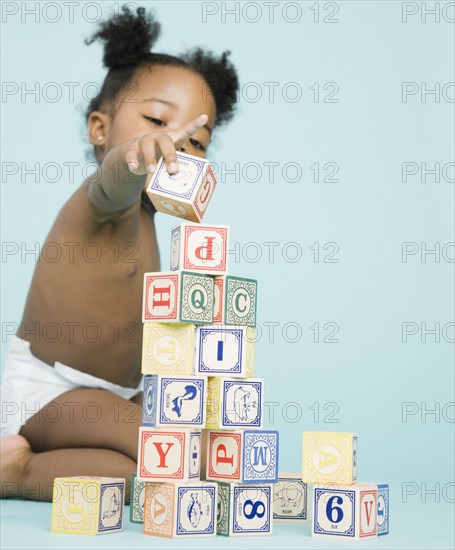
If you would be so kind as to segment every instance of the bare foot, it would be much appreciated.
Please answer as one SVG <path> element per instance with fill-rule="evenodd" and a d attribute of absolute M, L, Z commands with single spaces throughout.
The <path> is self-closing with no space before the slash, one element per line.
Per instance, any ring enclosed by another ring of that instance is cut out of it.
<path fill-rule="evenodd" d="M 20 495 L 20 488 L 21 484 L 24 480 L 25 470 L 28 463 L 34 455 L 28 442 L 22 435 L 11 435 L 0 440 L 0 498 L 6 498 Z"/>

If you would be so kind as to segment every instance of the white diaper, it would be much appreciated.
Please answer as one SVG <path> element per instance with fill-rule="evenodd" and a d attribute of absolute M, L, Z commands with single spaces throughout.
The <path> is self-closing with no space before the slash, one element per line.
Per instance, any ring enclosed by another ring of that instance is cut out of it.
<path fill-rule="evenodd" d="M 84 387 L 105 389 L 127 400 L 131 399 L 142 390 L 142 379 L 137 388 L 126 388 L 72 368 L 56 361 L 53 368 L 33 355 L 32 355 L 29 342 L 21 339 L 16 336 L 12 336 L 9 341 L 9 349 L 6 361 L 1 387 L 1 438 L 18 433 L 27 420 L 58 396 L 72 389 Z"/>

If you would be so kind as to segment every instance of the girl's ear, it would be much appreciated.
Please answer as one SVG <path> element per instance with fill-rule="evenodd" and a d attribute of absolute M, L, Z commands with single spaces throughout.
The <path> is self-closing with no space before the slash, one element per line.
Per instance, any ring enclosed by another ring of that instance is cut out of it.
<path fill-rule="evenodd" d="M 102 149 L 105 147 L 107 141 L 109 130 L 109 116 L 101 111 L 94 111 L 90 113 L 87 123 L 89 134 L 89 139 L 91 144 Z"/>

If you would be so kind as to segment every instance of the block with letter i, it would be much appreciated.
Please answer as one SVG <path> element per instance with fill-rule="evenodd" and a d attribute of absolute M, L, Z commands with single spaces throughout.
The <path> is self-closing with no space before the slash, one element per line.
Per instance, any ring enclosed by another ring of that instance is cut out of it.
<path fill-rule="evenodd" d="M 310 483 L 330 483 L 351 484 L 355 482 L 357 478 L 357 435 L 354 433 L 340 432 L 303 432 L 303 448 L 302 477 L 303 481 Z"/>
<path fill-rule="evenodd" d="M 228 325 L 238 325 L 255 327 L 256 323 L 257 295 L 257 280 L 226 275 L 226 276 L 215 276 L 215 287 L 214 310 L 213 323 L 220 323 Z"/>
<path fill-rule="evenodd" d="M 225 275 L 227 272 L 227 254 L 229 238 L 229 227 L 222 225 L 207 225 L 183 223 L 173 229 L 171 235 L 171 246 L 170 267 L 171 271 L 179 270 L 188 271 L 192 271 L 214 275 Z"/>
<path fill-rule="evenodd" d="M 308 484 L 303 482 L 301 478 L 301 474 L 284 473 L 280 473 L 277 481 L 273 486 L 273 515 L 274 521 L 294 521 L 292 522 L 304 521 L 308 519 Z"/>
<path fill-rule="evenodd" d="M 218 487 L 217 526 L 217 534 L 227 536 L 268 535 L 272 534 L 273 519 L 272 504 L 272 485 L 260 483 L 253 485 L 246 485 L 238 483 L 219 482 Z"/>
<path fill-rule="evenodd" d="M 344 485 L 333 484 L 333 486 L 314 484 L 313 491 L 312 537 L 342 538 L 350 540 L 362 540 L 377 537 L 377 505 L 378 491 L 375 485 L 362 484 Z"/>
<path fill-rule="evenodd" d="M 269 430 L 254 430 L 220 431 L 208 430 L 207 435 L 207 445 L 206 478 L 215 481 L 221 481 L 249 483 L 275 483 L 278 479 L 278 467 L 279 435 L 277 431 Z"/>
<path fill-rule="evenodd" d="M 137 479 L 141 481 L 157 482 L 166 481 L 187 481 L 200 478 L 201 431 L 193 429 L 169 428 L 155 428 L 139 427 Z"/>
<path fill-rule="evenodd" d="M 143 523 L 144 513 L 145 483 L 137 479 L 137 474 L 132 475 L 130 490 L 130 521 L 134 523 Z"/>
<path fill-rule="evenodd" d="M 207 388 L 207 378 L 200 376 L 190 376 L 185 377 L 150 374 L 144 376 L 142 426 L 164 427 L 169 426 L 190 426 L 202 429 L 205 425 L 205 419 Z"/>
<path fill-rule="evenodd" d="M 144 518 L 144 534 L 169 538 L 191 536 L 216 536 L 217 483 L 194 481 L 187 483 L 146 483 Z"/>
<path fill-rule="evenodd" d="M 144 274 L 142 318 L 143 322 L 210 324 L 213 320 L 214 282 L 213 277 L 205 274 L 181 271 L 177 272 L 149 272 Z"/>
<path fill-rule="evenodd" d="M 157 211 L 195 222 L 201 222 L 216 186 L 216 180 L 212 169 L 208 160 L 181 152 L 177 152 L 177 158 L 178 172 L 171 174 L 167 171 L 165 162 L 163 157 L 159 160 L 156 171 L 151 178 L 146 189 L 146 193 Z"/>
<path fill-rule="evenodd" d="M 251 428 L 259 429 L 263 427 L 263 380 L 254 378 L 246 379 L 209 377 L 208 384 L 206 427 L 214 429 L 220 428 L 231 429 L 247 429 Z"/>
<path fill-rule="evenodd" d="M 236 327 L 223 325 L 206 325 L 196 327 L 195 336 L 194 373 L 214 377 L 227 377 L 252 378 L 254 369 L 254 349 L 255 329 L 251 327 L 241 326 Z"/>
<path fill-rule="evenodd" d="M 143 325 L 142 366 L 141 370 L 143 374 L 160 374 L 167 375 L 171 374 L 182 375 L 191 375 L 193 371 L 194 341 L 194 325 L 190 324 L 179 324 L 148 322 Z"/>
<path fill-rule="evenodd" d="M 94 535 L 121 531 L 123 527 L 125 479 L 121 478 L 93 477 L 84 477 L 55 478 L 53 491 L 51 531 L 54 533 L 69 534 Z"/>

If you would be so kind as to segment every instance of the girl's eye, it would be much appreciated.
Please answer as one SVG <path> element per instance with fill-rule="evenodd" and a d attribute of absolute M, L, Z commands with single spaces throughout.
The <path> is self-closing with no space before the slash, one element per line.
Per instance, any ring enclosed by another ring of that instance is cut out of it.
<path fill-rule="evenodd" d="M 205 151 L 206 150 L 204 146 L 198 141 L 192 138 L 189 139 L 190 143 L 195 147 L 203 151 Z"/>
<path fill-rule="evenodd" d="M 148 120 L 154 124 L 158 125 L 159 126 L 165 125 L 165 123 L 161 120 L 153 117 L 149 117 L 144 115 L 144 118 Z"/>

